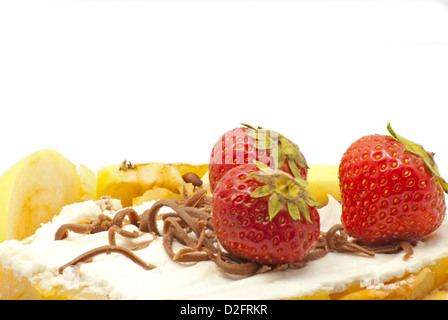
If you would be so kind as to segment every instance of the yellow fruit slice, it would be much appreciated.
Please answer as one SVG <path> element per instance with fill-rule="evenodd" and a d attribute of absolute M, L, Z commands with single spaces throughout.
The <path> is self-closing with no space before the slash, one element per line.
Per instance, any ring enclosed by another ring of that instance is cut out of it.
<path fill-rule="evenodd" d="M 135 165 L 123 163 L 124 164 L 107 166 L 99 170 L 97 180 L 97 198 L 107 195 L 121 200 L 124 207 L 141 203 L 145 201 L 156 200 L 164 198 L 172 199 L 176 199 L 177 195 L 181 194 L 184 183 L 182 176 L 188 172 L 194 172 L 203 180 L 204 184 L 203 188 L 208 188 L 208 164 L 203 164 L 195 165 L 183 163 L 171 164 L 154 163 L 140 164 Z M 334 165 L 311 165 L 308 174 L 308 189 L 315 200 L 319 202 L 322 206 L 328 203 L 328 194 L 340 201 L 339 181 L 338 176 L 338 166 Z M 156 188 L 163 188 L 167 190 L 148 191 Z"/>
<path fill-rule="evenodd" d="M 9 239 L 16 239 L 20 240 L 32 234 L 43 223 L 50 221 L 54 215 L 58 215 L 64 205 L 81 201 L 81 197 L 88 198 L 87 193 L 83 193 L 81 178 L 75 166 L 66 158 L 56 151 L 45 149 L 36 152 L 19 161 L 4 173 L 0 178 L 0 242 Z"/>
<path fill-rule="evenodd" d="M 314 200 L 318 202 L 323 206 L 328 203 L 328 195 L 330 195 L 334 198 L 339 201 L 341 197 L 339 186 L 339 182 L 338 171 L 339 169 L 337 165 L 311 165 L 308 171 L 308 188 Z"/>
<path fill-rule="evenodd" d="M 147 190 L 142 196 L 136 197 L 132 199 L 132 204 L 133 206 L 137 206 L 141 205 L 145 202 L 150 201 L 164 199 L 169 199 L 177 201 L 181 201 L 182 199 L 182 195 L 178 193 L 175 193 L 170 190 L 166 188 L 162 188 L 156 187 L 155 188 Z"/>
<path fill-rule="evenodd" d="M 205 165 L 172 164 L 154 163 L 139 164 L 133 165 L 129 163 L 124 163 L 120 165 L 113 165 L 107 166 L 99 170 L 97 176 L 97 198 L 104 196 L 110 196 L 113 198 L 120 199 L 124 208 L 133 205 L 133 199 L 137 198 L 134 203 L 141 203 L 144 199 L 155 200 L 154 197 L 161 196 L 166 196 L 173 199 L 173 194 L 181 196 L 184 184 L 182 175 L 187 172 L 196 172 L 200 178 L 207 170 L 209 166 Z M 160 190 L 148 193 L 143 197 L 144 193 L 157 188 L 163 188 L 167 191 Z"/>
<path fill-rule="evenodd" d="M 80 176 L 81 182 L 81 195 L 80 199 L 81 201 L 85 201 L 95 199 L 96 195 L 97 179 L 96 174 L 90 169 L 84 165 L 81 164 L 78 168 L 78 172 Z"/>
<path fill-rule="evenodd" d="M 207 173 L 209 168 L 208 164 L 204 164 L 194 165 L 186 163 L 173 163 L 175 164 L 170 164 L 177 167 L 181 176 L 185 174 L 186 173 L 191 172 L 196 173 L 201 179 Z"/>

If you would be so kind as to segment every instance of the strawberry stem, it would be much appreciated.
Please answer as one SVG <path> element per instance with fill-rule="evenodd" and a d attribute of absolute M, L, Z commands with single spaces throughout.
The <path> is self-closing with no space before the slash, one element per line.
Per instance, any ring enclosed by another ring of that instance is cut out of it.
<path fill-rule="evenodd" d="M 286 207 L 293 220 L 302 220 L 303 218 L 310 223 L 311 207 L 318 207 L 319 205 L 311 196 L 307 188 L 308 182 L 300 178 L 295 178 L 281 170 L 274 170 L 266 165 L 256 161 L 259 171 L 250 173 L 248 176 L 264 184 L 252 192 L 251 197 L 258 198 L 269 196 L 268 213 L 271 221 L 275 217 L 282 208 Z"/>
<path fill-rule="evenodd" d="M 246 134 L 256 140 L 255 148 L 263 150 L 270 150 L 274 163 L 274 168 L 277 169 L 283 166 L 286 160 L 294 177 L 301 178 L 300 169 L 308 169 L 307 163 L 300 151 L 298 146 L 284 136 L 272 130 L 267 130 L 260 127 L 256 129 L 254 127 L 247 124 L 241 124 L 250 130 L 246 131 Z"/>
<path fill-rule="evenodd" d="M 438 168 L 434 160 L 434 153 L 427 152 L 422 146 L 407 139 L 399 135 L 394 131 L 388 122 L 387 129 L 392 136 L 394 138 L 403 144 L 404 144 L 406 151 L 407 151 L 419 157 L 423 160 L 427 167 L 434 175 L 441 186 L 445 193 L 448 193 L 448 184 L 441 176 Z"/>

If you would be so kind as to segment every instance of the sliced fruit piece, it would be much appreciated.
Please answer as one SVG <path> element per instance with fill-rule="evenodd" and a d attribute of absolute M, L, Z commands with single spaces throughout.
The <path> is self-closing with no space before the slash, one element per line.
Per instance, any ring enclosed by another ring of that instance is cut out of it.
<path fill-rule="evenodd" d="M 78 168 L 78 172 L 80 176 L 81 182 L 81 201 L 83 201 L 95 199 L 96 195 L 97 179 L 96 175 L 91 169 L 86 166 L 81 164 Z"/>
<path fill-rule="evenodd" d="M 142 196 L 136 197 L 132 199 L 132 205 L 135 206 L 141 205 L 145 202 L 150 201 L 164 199 L 170 199 L 176 201 L 181 201 L 182 197 L 180 193 L 175 193 L 167 188 L 163 188 L 155 187 L 155 188 L 147 190 Z"/>
<path fill-rule="evenodd" d="M 320 206 L 323 206 L 328 203 L 328 195 L 330 195 L 334 198 L 339 201 L 341 199 L 341 195 L 339 187 L 338 169 L 338 165 L 311 165 L 308 171 L 308 189 L 312 196 L 315 201 L 319 202 Z"/>
<path fill-rule="evenodd" d="M 137 164 L 135 165 L 125 162 L 120 165 L 113 165 L 107 166 L 99 170 L 97 176 L 97 198 L 104 196 L 110 196 L 113 198 L 120 199 L 124 207 L 131 206 L 134 198 L 142 197 L 148 190 L 152 190 L 156 188 L 161 188 L 166 189 L 173 194 L 157 191 L 148 193 L 144 198 L 134 200 L 139 203 L 145 199 L 158 200 L 152 198 L 158 194 L 163 195 L 169 195 L 169 199 L 175 194 L 181 195 L 183 190 L 184 182 L 182 175 L 188 172 L 195 172 L 200 177 L 204 175 L 208 168 L 208 165 L 172 164 L 155 163 Z"/>
<path fill-rule="evenodd" d="M 209 168 L 208 164 L 200 164 L 196 165 L 185 163 L 173 163 L 170 165 L 177 167 L 181 176 L 189 172 L 191 172 L 196 173 L 201 179 L 207 173 Z"/>
<path fill-rule="evenodd" d="M 82 190 L 82 182 L 75 165 L 59 153 L 53 150 L 44 149 L 36 152 L 19 161 L 4 173 L 0 178 L 0 242 L 9 239 L 16 239 L 20 240 L 32 234 L 41 224 L 49 221 L 60 212 L 63 206 L 80 201 L 82 196 L 89 197 Z"/>

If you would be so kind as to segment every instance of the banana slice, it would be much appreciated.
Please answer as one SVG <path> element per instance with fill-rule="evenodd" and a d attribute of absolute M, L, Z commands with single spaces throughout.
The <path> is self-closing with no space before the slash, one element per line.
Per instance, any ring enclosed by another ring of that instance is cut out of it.
<path fill-rule="evenodd" d="M 4 173 L 0 178 L 0 242 L 9 239 L 21 240 L 33 234 L 40 225 L 51 220 L 53 216 L 57 215 L 65 205 L 95 197 L 90 188 L 86 186 L 89 174 L 86 168 L 82 170 L 85 182 L 82 182 L 80 173 L 78 173 L 76 166 L 59 153 L 53 150 L 45 149 L 36 152 L 19 161 Z"/>
<path fill-rule="evenodd" d="M 319 202 L 322 207 L 328 203 L 328 195 L 330 195 L 337 200 L 341 200 L 341 195 L 339 187 L 339 182 L 338 171 L 339 167 L 336 165 L 311 165 L 309 170 L 307 179 L 308 183 L 308 190 L 310 191 L 311 195 L 315 201 Z"/>
<path fill-rule="evenodd" d="M 209 165 L 194 165 L 182 163 L 178 164 L 151 163 L 139 164 L 133 164 L 125 161 L 120 165 L 112 165 L 106 166 L 100 169 L 97 174 L 97 197 L 106 196 L 121 200 L 123 207 L 127 207 L 137 203 L 152 200 L 157 200 L 162 198 L 177 199 L 181 196 L 185 182 L 182 177 L 186 172 L 194 172 L 201 178 L 207 171 Z"/>

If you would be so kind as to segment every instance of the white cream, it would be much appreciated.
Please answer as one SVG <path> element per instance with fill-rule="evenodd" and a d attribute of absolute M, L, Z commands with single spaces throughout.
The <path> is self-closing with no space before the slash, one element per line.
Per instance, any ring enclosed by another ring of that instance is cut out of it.
<path fill-rule="evenodd" d="M 213 262 L 202 262 L 195 264 L 183 265 L 174 262 L 167 256 L 160 238 L 153 241 L 148 248 L 134 252 L 146 262 L 156 265 L 156 269 L 146 271 L 128 259 L 118 254 L 101 255 L 94 258 L 94 262 L 66 268 L 62 275 L 58 274 L 59 267 L 88 250 L 108 244 L 107 231 L 86 236 L 73 233 L 65 240 L 55 241 L 54 235 L 59 226 L 65 223 L 77 223 L 92 219 L 102 212 L 98 205 L 91 200 L 66 207 L 51 223 L 44 224 L 32 237 L 22 242 L 12 240 L 0 243 L 0 264 L 13 270 L 15 275 L 27 277 L 39 283 L 43 289 L 50 289 L 57 286 L 105 295 L 112 299 L 273 299 L 305 296 L 314 294 L 323 290 L 336 291 L 344 290 L 347 284 L 358 281 L 373 288 L 390 279 L 403 276 L 406 272 L 415 272 L 441 258 L 448 256 L 448 225 L 446 221 L 427 241 L 419 243 L 414 249 L 414 255 L 409 261 L 403 261 L 404 253 L 392 254 L 378 254 L 373 258 L 359 255 L 336 253 L 328 253 L 324 258 L 310 262 L 303 268 L 281 272 L 263 274 L 250 277 L 240 277 L 228 275 L 219 270 Z M 322 230 L 327 231 L 329 227 L 339 222 L 341 209 L 339 203 L 330 197 L 329 204 L 320 210 Z M 128 247 L 145 240 L 152 239 L 152 235 L 148 234 L 135 240 L 125 239 L 117 235 L 118 244 Z M 140 214 L 153 203 L 147 203 L 134 209 Z M 114 203 L 115 210 L 119 208 L 119 204 Z M 135 226 L 127 226 L 131 231 Z"/>

